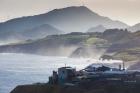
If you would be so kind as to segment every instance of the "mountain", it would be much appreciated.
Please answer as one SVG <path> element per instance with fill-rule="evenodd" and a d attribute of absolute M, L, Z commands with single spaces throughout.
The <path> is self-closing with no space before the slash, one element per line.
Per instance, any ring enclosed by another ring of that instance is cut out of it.
<path fill-rule="evenodd" d="M 6 22 L 0 23 L 0 40 L 12 39 L 16 38 L 20 39 L 24 34 L 22 33 L 29 33 L 27 32 L 33 29 L 33 30 L 37 28 L 43 26 L 41 25 L 47 24 L 62 31 L 65 31 L 66 33 L 73 32 L 84 32 L 88 30 L 89 28 L 99 26 L 97 25 L 101 25 L 105 27 L 106 28 L 125 28 L 129 26 L 121 22 L 112 20 L 106 17 L 98 15 L 99 14 L 95 13 L 86 7 L 82 6 L 78 6 L 80 7 L 69 7 L 60 9 L 56 9 L 51 11 L 50 12 L 38 15 L 25 17 L 20 18 L 16 18 L 8 21 Z"/>
<path fill-rule="evenodd" d="M 21 31 L 15 31 L 17 30 L 13 31 L 8 30 L 10 31 L 4 31 L 2 32 L 1 30 L 0 35 L 0 44 L 2 45 L 6 44 L 11 43 L 21 42 L 27 40 L 34 40 L 38 39 L 43 38 L 49 35 L 61 34 L 64 33 L 64 32 L 52 26 L 47 24 L 43 24 L 43 25 L 36 26 L 36 27 Z"/>
<path fill-rule="evenodd" d="M 129 31 L 135 32 L 140 30 L 140 23 L 137 24 L 128 28 Z"/>
<path fill-rule="evenodd" d="M 87 32 L 103 32 L 107 29 L 103 26 L 101 25 L 98 25 L 98 26 L 90 28 Z"/>
<path fill-rule="evenodd" d="M 43 25 L 38 26 L 34 28 L 27 30 L 23 32 L 22 33 L 22 38 L 23 36 L 26 40 L 27 38 L 30 39 L 37 39 L 45 37 L 49 35 L 61 34 L 65 32 L 59 30 L 56 28 L 52 26 L 47 24 L 43 24 Z"/>

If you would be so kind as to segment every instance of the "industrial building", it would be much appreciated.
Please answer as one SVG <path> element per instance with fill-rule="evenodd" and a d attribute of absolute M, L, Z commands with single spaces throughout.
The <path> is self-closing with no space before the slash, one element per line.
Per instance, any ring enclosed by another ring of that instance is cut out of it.
<path fill-rule="evenodd" d="M 79 71 L 76 71 L 76 69 L 71 67 L 63 67 L 59 68 L 57 72 L 54 71 L 52 76 L 49 79 L 49 83 L 51 84 L 70 85 L 74 85 L 79 84 L 84 82 L 88 82 L 103 81 L 115 82 L 118 81 L 116 82 L 131 83 L 135 83 L 139 81 L 140 79 L 140 72 L 136 71 L 130 71 L 126 70 L 119 65 L 119 67 L 118 68 L 114 68 L 103 65 L 97 66 L 96 64 L 96 66 L 92 64 L 92 65 L 89 66 Z"/>

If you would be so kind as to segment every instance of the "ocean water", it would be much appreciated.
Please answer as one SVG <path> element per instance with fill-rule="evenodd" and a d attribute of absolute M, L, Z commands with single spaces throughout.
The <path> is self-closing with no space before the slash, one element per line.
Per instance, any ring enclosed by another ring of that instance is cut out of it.
<path fill-rule="evenodd" d="M 64 57 L 55 57 L 39 56 L 33 55 L 21 54 L 7 53 L 3 53 L 1 54 L 0 55 L 0 93 L 8 93 L 14 88 L 18 85 L 29 84 L 37 83 L 38 82 L 45 83 L 48 81 L 48 77 L 51 75 L 53 70 L 57 70 L 58 67 L 65 66 L 65 65 L 75 67 L 78 69 L 81 69 L 92 63 L 89 61 L 88 60 L 90 59 L 75 59 Z"/>
<path fill-rule="evenodd" d="M 18 85 L 30 84 L 37 83 L 45 83 L 48 81 L 48 77 L 51 75 L 53 70 L 57 70 L 57 68 L 67 65 L 65 66 L 68 66 L 74 67 L 78 70 L 82 69 L 89 65 L 93 63 L 99 63 L 99 60 L 91 59 L 78 58 L 78 59 L 63 57 L 55 57 L 41 56 L 25 54 L 7 53 L 1 53 L 0 56 L 0 93 L 8 93 L 12 90 Z M 119 61 L 111 60 L 113 61 L 105 61 L 101 63 L 106 63 L 113 64 Z"/>

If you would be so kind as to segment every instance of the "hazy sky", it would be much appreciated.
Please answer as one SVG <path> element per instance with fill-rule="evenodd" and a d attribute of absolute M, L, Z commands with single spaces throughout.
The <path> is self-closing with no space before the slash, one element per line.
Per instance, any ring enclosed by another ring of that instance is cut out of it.
<path fill-rule="evenodd" d="M 84 2 L 85 6 L 89 7 L 91 9 L 95 12 L 103 16 L 106 16 L 112 18 L 110 19 L 118 20 L 122 21 L 130 25 L 133 25 L 137 23 L 140 23 L 140 0 L 0 0 L 0 20 L 1 22 L 12 18 L 31 15 L 36 15 L 42 13 L 44 13 L 51 10 L 55 8 L 60 8 L 70 6 L 78 6 L 82 5 L 82 1 Z"/>

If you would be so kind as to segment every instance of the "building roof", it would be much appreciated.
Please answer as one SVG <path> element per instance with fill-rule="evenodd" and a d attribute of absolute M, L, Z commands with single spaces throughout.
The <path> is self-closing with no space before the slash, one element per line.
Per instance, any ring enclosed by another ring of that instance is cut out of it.
<path fill-rule="evenodd" d="M 76 68 L 68 67 L 62 67 L 58 69 L 69 69 L 74 70 Z"/>

